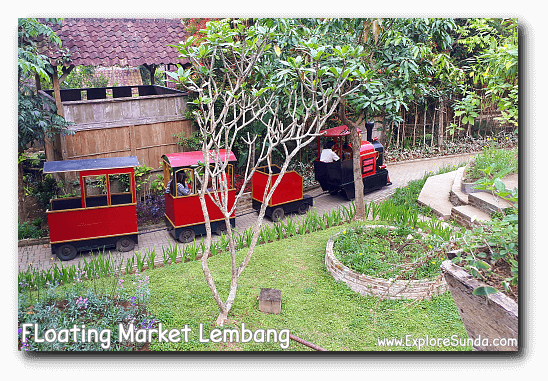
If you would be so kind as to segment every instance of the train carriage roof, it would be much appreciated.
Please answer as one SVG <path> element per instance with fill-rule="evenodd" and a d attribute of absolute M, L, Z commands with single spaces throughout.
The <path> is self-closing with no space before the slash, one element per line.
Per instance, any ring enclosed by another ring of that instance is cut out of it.
<path fill-rule="evenodd" d="M 88 159 L 57 161 L 49 161 L 44 163 L 43 173 L 54 173 L 78 171 L 106 169 L 127 168 L 139 166 L 138 158 L 135 156 L 130 156 L 126 157 L 118 157 L 106 158 Z"/>
<path fill-rule="evenodd" d="M 327 137 L 336 137 L 345 136 L 350 134 L 350 129 L 345 125 L 340 125 L 342 126 L 335 127 L 328 129 L 320 131 L 320 135 Z M 359 134 L 360 133 L 363 132 L 358 128 L 357 130 Z"/>
<path fill-rule="evenodd" d="M 172 167 L 182 167 L 189 166 L 198 165 L 199 162 L 205 162 L 204 157 L 202 151 L 194 151 L 190 152 L 173 153 L 164 155 L 161 157 Z M 222 148 L 219 152 L 220 158 L 224 161 L 228 156 L 228 161 L 237 161 L 236 157 L 233 152 Z M 217 155 L 215 150 L 210 150 L 210 162 L 214 161 Z"/>

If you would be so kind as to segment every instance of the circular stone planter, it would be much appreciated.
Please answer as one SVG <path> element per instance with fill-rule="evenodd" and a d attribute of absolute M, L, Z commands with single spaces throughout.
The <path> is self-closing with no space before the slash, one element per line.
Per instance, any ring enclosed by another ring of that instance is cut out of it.
<path fill-rule="evenodd" d="M 333 250 L 334 240 L 340 233 L 338 233 L 327 242 L 325 260 L 326 267 L 335 280 L 344 282 L 354 291 L 367 296 L 375 296 L 384 299 L 412 299 L 416 300 L 425 299 L 429 299 L 433 296 L 441 294 L 447 291 L 447 285 L 443 277 L 439 277 L 434 280 L 423 279 L 421 280 L 394 280 L 374 277 L 360 274 L 345 266 L 335 257 Z M 372 228 L 379 227 L 380 225 L 371 225 L 366 228 Z M 381 225 L 389 229 L 394 229 L 396 227 Z"/>

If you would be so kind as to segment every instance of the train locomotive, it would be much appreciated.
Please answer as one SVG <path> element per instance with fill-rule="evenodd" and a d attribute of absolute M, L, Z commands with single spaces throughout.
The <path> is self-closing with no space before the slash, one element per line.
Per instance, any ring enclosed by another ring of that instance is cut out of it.
<path fill-rule="evenodd" d="M 342 147 L 346 147 L 352 148 L 348 144 L 350 132 L 346 125 L 336 127 L 320 131 L 320 135 L 318 138 L 318 158 L 314 160 L 315 178 L 323 190 L 335 195 L 339 193 L 348 200 L 355 199 L 355 193 L 353 165 L 353 160 L 349 150 Z M 383 163 L 383 147 L 377 138 L 372 138 L 372 131 L 374 123 L 366 123 L 367 137 L 367 141 L 361 141 L 360 156 L 361 173 L 364 186 L 364 193 L 368 193 L 380 189 L 385 186 L 391 185 L 389 177 L 388 171 Z M 322 137 L 334 142 L 335 146 L 333 150 L 341 160 L 330 162 L 324 162 L 320 161 L 321 148 L 321 141 Z M 361 129 L 357 130 L 361 133 Z"/>
<path fill-rule="evenodd" d="M 77 172 L 80 183 L 80 195 L 75 197 L 52 199 L 47 212 L 52 252 L 61 260 L 72 260 L 79 251 L 113 247 L 120 251 L 131 251 L 138 242 L 136 207 L 136 191 L 134 168 L 139 164 L 136 156 L 45 162 L 44 173 Z M 193 242 L 196 236 L 206 234 L 205 219 L 199 199 L 195 172 L 204 160 L 202 151 L 166 154 L 162 156 L 165 191 L 165 214 L 166 228 L 173 238 L 183 243 Z M 318 140 L 318 158 L 314 160 L 315 177 L 322 189 L 334 195 L 339 193 L 349 200 L 355 198 L 353 163 L 347 152 L 343 151 L 350 133 L 346 125 L 321 131 Z M 266 208 L 266 216 L 276 223 L 287 214 L 295 212 L 304 215 L 313 204 L 313 197 L 303 194 L 303 180 L 301 175 L 294 171 L 287 171 L 276 188 Z M 367 141 L 361 141 L 360 154 L 361 171 L 365 194 L 391 184 L 388 172 L 383 162 L 383 145 L 376 139 L 371 139 L 373 123 L 367 123 Z M 275 182 L 281 171 L 277 165 L 258 167 L 252 178 L 252 206 L 255 211 L 260 211 L 269 175 L 273 175 L 270 186 Z M 228 208 L 232 209 L 235 203 L 234 170 L 235 154 L 228 150 L 219 150 L 220 159 L 229 163 L 225 174 L 228 182 Z M 209 196 L 205 198 L 212 230 L 220 235 L 226 231 L 226 223 L 222 213 Z M 333 140 L 340 160 L 329 162 L 320 162 L 321 138 Z M 186 194 L 178 194 L 178 178 L 184 178 Z M 236 227 L 236 217 L 234 211 L 229 220 L 231 226 Z M 215 186 L 208 184 L 208 192 L 214 192 L 220 185 Z M 215 151 L 210 151 L 210 160 L 217 159 Z"/>

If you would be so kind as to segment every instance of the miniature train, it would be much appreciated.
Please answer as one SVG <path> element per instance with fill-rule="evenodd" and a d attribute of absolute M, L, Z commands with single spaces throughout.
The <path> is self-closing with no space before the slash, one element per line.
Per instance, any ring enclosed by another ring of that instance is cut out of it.
<path fill-rule="evenodd" d="M 318 137 L 318 158 L 314 161 L 315 175 L 315 179 L 320 185 L 323 191 L 328 191 L 333 195 L 340 192 L 346 199 L 351 200 L 355 198 L 355 192 L 354 177 L 352 153 L 343 151 L 343 147 L 347 144 L 350 132 L 347 126 L 344 125 L 322 131 L 320 137 Z M 366 123 L 367 135 L 367 141 L 361 141 L 360 152 L 361 175 L 364 187 L 364 193 L 368 193 L 374 191 L 391 184 L 389 177 L 388 171 L 383 163 L 383 146 L 376 138 L 372 139 L 372 135 L 373 123 Z M 333 151 L 337 152 L 340 160 L 328 163 L 320 161 L 320 141 L 321 137 L 327 138 L 334 142 L 336 147 Z"/>
<path fill-rule="evenodd" d="M 75 172 L 79 179 L 80 195 L 76 197 L 52 199 L 47 212 L 52 252 L 61 260 L 72 260 L 80 251 L 115 247 L 120 252 L 133 250 L 138 241 L 134 168 L 139 164 L 136 156 L 124 157 L 45 162 L 44 173 L 58 173 Z M 201 151 L 166 154 L 162 156 L 165 189 L 165 214 L 166 228 L 174 239 L 184 243 L 193 241 L 195 237 L 206 233 L 205 220 L 198 194 L 195 172 L 204 159 Z M 322 131 L 318 140 L 318 158 L 314 160 L 315 178 L 323 190 L 333 194 L 339 193 L 348 199 L 354 199 L 353 160 L 345 160 L 342 149 L 343 145 L 348 142 L 349 132 L 347 126 L 341 126 Z M 313 204 L 313 197 L 303 194 L 303 180 L 301 175 L 294 171 L 286 171 L 266 207 L 265 215 L 275 222 L 290 213 L 305 214 Z M 386 167 L 383 163 L 383 146 L 375 139 L 371 139 L 372 123 L 367 125 L 367 141 L 361 141 L 360 154 L 361 170 L 365 193 L 391 185 Z M 258 167 L 252 177 L 252 208 L 257 211 L 261 208 L 269 175 L 272 175 L 270 187 L 274 184 L 281 171 L 277 165 Z M 229 162 L 226 172 L 229 210 L 234 206 L 236 193 L 234 186 L 234 164 L 236 157 L 230 150 L 220 150 L 221 159 Z M 212 231 L 220 235 L 226 230 L 226 222 L 220 210 L 209 197 L 205 198 Z M 320 161 L 320 142 L 321 138 L 333 140 L 337 144 L 335 149 L 341 160 L 328 163 Z M 177 182 L 178 177 L 185 178 L 186 194 L 179 194 Z M 229 219 L 231 226 L 236 227 L 236 217 L 234 211 Z M 219 186 L 208 187 L 208 191 L 214 192 Z"/>

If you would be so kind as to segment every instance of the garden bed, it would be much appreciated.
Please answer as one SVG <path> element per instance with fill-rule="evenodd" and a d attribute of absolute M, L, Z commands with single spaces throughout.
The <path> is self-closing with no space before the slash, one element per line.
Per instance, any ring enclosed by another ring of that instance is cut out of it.
<path fill-rule="evenodd" d="M 325 263 L 328 270 L 336 280 L 343 281 L 353 290 L 364 295 L 376 296 L 382 299 L 429 299 L 433 296 L 444 293 L 447 289 L 445 282 L 439 272 L 440 256 L 428 242 L 423 234 L 411 233 L 406 229 L 391 226 L 373 225 L 358 227 L 354 230 L 344 230 L 328 241 L 326 250 Z M 382 240 L 384 244 L 379 245 Z"/>

